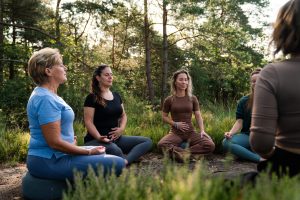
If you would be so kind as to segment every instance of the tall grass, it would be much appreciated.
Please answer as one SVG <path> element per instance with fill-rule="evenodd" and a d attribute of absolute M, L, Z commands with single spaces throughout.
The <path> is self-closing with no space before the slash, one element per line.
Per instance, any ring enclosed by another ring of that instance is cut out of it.
<path fill-rule="evenodd" d="M 157 151 L 156 145 L 160 139 L 168 133 L 170 129 L 169 125 L 162 122 L 161 113 L 160 111 L 153 111 L 152 107 L 137 99 L 130 96 L 126 98 L 124 103 L 126 112 L 128 117 L 128 121 L 125 133 L 127 135 L 139 135 L 151 138 L 153 142 L 153 151 Z M 216 145 L 216 152 L 222 152 L 221 143 L 223 139 L 224 132 L 230 129 L 234 122 L 234 116 L 235 108 L 222 105 L 206 105 L 202 106 L 201 110 L 204 121 L 206 131 L 212 138 Z M 10 130 L 6 129 L 4 124 L 0 122 L 0 162 L 6 162 L 10 160 L 15 161 L 25 161 L 27 149 L 30 134 L 19 129 L 12 129 Z M 74 131 L 77 136 L 77 145 L 83 145 L 84 143 L 83 139 L 87 131 L 82 121 L 74 121 Z M 1 118 L 1 111 L 0 113 L 0 120 Z"/>
<path fill-rule="evenodd" d="M 249 184 L 240 185 L 240 179 L 236 178 L 231 180 L 226 180 L 222 177 L 212 177 L 207 171 L 202 163 L 198 163 L 196 167 L 192 172 L 187 165 L 179 166 L 169 163 L 165 163 L 163 170 L 156 174 L 150 174 L 136 173 L 136 171 L 126 169 L 120 177 L 111 176 L 104 178 L 101 176 L 97 176 L 94 172 L 90 171 L 88 177 L 82 180 L 81 176 L 77 175 L 72 188 L 70 187 L 69 191 L 64 194 L 63 200 L 90 200 L 99 199 L 97 200 L 108 199 L 125 200 L 130 199 L 141 200 L 145 199 L 154 200 L 169 200 L 173 199 L 178 200 L 231 200 L 279 200 L 283 199 L 294 200 L 300 199 L 298 189 L 300 185 L 300 177 L 291 178 L 285 177 L 281 179 L 274 177 L 270 177 L 263 173 L 258 177 L 256 185 Z"/>
<path fill-rule="evenodd" d="M 128 119 L 128 123 L 126 129 L 126 134 L 131 135 L 140 135 L 148 137 L 152 139 L 155 146 L 162 137 L 167 134 L 170 128 L 168 125 L 162 122 L 161 113 L 160 111 L 154 111 L 148 106 L 134 98 L 129 97 L 125 103 Z M 226 106 L 222 104 L 215 105 L 210 104 L 202 106 L 201 111 L 204 123 L 205 130 L 212 138 L 216 145 L 216 152 L 221 152 L 222 150 L 221 144 L 224 137 L 224 132 L 229 131 L 234 123 L 235 121 L 235 106 Z M 193 119 L 194 126 L 196 124 L 194 117 Z"/>
<path fill-rule="evenodd" d="M 222 141 L 224 138 L 224 133 L 230 130 L 233 125 L 235 122 L 235 109 L 236 109 L 234 105 L 227 105 L 227 106 L 222 104 L 214 105 L 209 104 L 205 107 L 203 107 L 202 114 L 205 127 L 206 131 L 212 138 L 216 146 L 216 148 L 215 152 L 219 153 L 222 152 Z"/>
<path fill-rule="evenodd" d="M 24 132 L 19 129 L 13 130 L 6 130 L 4 127 L 0 128 L 0 162 L 9 162 L 7 163 L 23 162 L 26 160 L 28 144 L 29 144 L 29 140 L 30 136 L 28 132 Z"/>
<path fill-rule="evenodd" d="M 199 164 L 195 171 L 191 172 L 187 166 L 177 166 L 170 163 L 165 163 L 163 170 L 157 174 L 146 175 L 141 173 L 136 174 L 136 172 L 131 170 L 125 170 L 123 174 L 119 177 L 112 176 L 105 178 L 97 176 L 91 170 L 87 178 L 86 177 L 83 181 L 81 176 L 77 176 L 74 187 L 68 193 L 64 194 L 64 200 L 75 200 L 114 199 L 120 199 L 122 200 L 133 199 L 137 200 L 142 199 L 156 200 L 165 199 L 167 200 L 172 199 L 194 200 L 199 199 L 220 199 L 225 200 L 234 199 L 238 196 L 238 192 L 235 190 L 235 186 L 229 186 L 230 182 L 225 182 L 220 178 L 215 178 L 213 179 L 207 175 L 204 165 Z M 223 191 L 226 185 L 226 192 Z"/>

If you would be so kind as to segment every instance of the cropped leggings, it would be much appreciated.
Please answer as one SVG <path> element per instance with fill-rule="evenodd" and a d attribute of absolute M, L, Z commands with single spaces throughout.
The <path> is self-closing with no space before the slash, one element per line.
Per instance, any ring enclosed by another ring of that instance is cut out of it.
<path fill-rule="evenodd" d="M 148 152 L 151 149 L 152 145 L 152 140 L 146 137 L 138 136 L 129 136 L 121 135 L 116 141 L 108 143 L 100 142 L 96 140 L 92 140 L 88 142 L 85 143 L 85 145 L 90 146 L 97 146 L 101 145 L 106 147 L 106 153 L 109 154 L 115 155 L 123 158 L 127 160 L 129 164 L 136 160 L 141 156 Z M 126 156 L 123 154 L 127 154 Z"/>
<path fill-rule="evenodd" d="M 215 145 L 211 138 L 207 135 L 206 134 L 201 137 L 199 133 L 193 132 L 192 133 L 179 135 L 179 134 L 170 133 L 165 136 L 159 141 L 158 146 L 160 149 L 170 152 L 168 153 L 178 152 L 182 152 L 186 151 L 182 148 L 182 142 L 187 142 L 190 153 L 195 154 L 208 154 L 213 152 L 215 148 Z"/>
<path fill-rule="evenodd" d="M 122 170 L 125 166 L 125 162 L 123 158 L 111 155 L 101 154 L 103 155 L 89 155 L 91 156 L 83 155 L 67 155 L 57 158 L 53 155 L 51 159 L 41 157 L 37 156 L 27 155 L 27 167 L 30 174 L 39 178 L 51 179 L 58 180 L 64 180 L 66 179 L 73 180 L 74 176 L 74 169 L 83 173 L 83 176 L 86 176 L 89 166 L 96 172 L 98 167 L 102 167 L 103 173 L 104 176 L 114 172 L 117 176 L 121 174 Z"/>
<path fill-rule="evenodd" d="M 224 150 L 229 152 L 238 157 L 243 159 L 258 163 L 260 160 L 260 156 L 257 154 L 251 151 L 250 143 L 249 140 L 249 136 L 248 134 L 240 133 L 238 134 L 234 134 L 231 139 L 224 139 L 222 145 L 223 143 L 223 148 Z"/>

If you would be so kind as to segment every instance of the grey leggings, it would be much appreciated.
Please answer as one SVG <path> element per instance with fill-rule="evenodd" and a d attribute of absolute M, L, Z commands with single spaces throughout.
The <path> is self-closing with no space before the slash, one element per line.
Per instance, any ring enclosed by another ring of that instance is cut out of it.
<path fill-rule="evenodd" d="M 152 145 L 152 140 L 146 137 L 138 136 L 126 136 L 122 135 L 116 141 L 109 143 L 100 142 L 96 140 L 92 140 L 88 142 L 85 143 L 85 145 L 90 146 L 97 146 L 101 145 L 106 147 L 106 153 L 109 154 L 118 156 L 123 158 L 127 160 L 129 164 L 136 160 L 141 156 L 148 152 L 151 149 Z M 127 153 L 127 156 L 123 155 Z"/>

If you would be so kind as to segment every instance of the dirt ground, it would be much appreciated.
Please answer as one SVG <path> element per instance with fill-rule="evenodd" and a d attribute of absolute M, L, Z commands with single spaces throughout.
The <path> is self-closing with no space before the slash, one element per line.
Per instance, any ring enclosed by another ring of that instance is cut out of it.
<path fill-rule="evenodd" d="M 233 159 L 228 159 L 223 156 L 225 155 L 212 154 L 196 159 L 203 159 L 207 166 L 209 173 L 213 176 L 223 176 L 227 178 L 232 178 L 239 175 L 239 174 L 252 171 L 256 171 L 256 164 L 244 161 Z M 21 180 L 27 171 L 25 163 L 22 163 L 14 166 L 0 165 L 0 200 L 18 200 L 22 199 L 21 186 Z M 163 156 L 159 154 L 155 153 L 148 153 L 141 159 L 139 163 L 133 164 L 132 168 L 146 175 L 154 174 L 152 172 L 159 172 L 163 167 Z M 191 171 L 198 163 L 194 161 L 189 164 Z"/>

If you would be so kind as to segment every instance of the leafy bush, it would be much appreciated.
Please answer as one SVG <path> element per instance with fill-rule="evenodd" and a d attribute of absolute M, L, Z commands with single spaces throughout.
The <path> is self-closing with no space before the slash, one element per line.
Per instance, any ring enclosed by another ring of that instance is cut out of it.
<path fill-rule="evenodd" d="M 90 171 L 88 177 L 83 180 L 81 176 L 77 175 L 75 182 L 74 188 L 65 194 L 64 195 L 63 200 L 75 199 L 87 200 L 92 199 L 133 199 L 137 200 L 142 199 L 187 199 L 191 200 L 196 199 L 220 199 L 224 200 L 235 199 L 238 197 L 238 192 L 236 189 L 237 185 L 229 186 L 229 182 L 225 182 L 218 178 L 213 179 L 207 175 L 207 171 L 204 169 L 204 165 L 200 164 L 197 167 L 193 172 L 189 170 L 188 166 L 182 166 L 182 167 L 166 162 L 163 169 L 157 174 L 156 174 L 150 169 L 145 172 L 137 173 L 133 170 L 125 170 L 123 174 L 118 178 L 114 176 L 107 177 L 106 179 Z"/>
<path fill-rule="evenodd" d="M 84 136 L 86 135 L 86 131 L 87 132 L 85 127 L 83 123 L 79 121 L 75 121 L 74 124 L 74 133 L 77 137 L 77 145 L 81 146 L 84 145 Z"/>
<path fill-rule="evenodd" d="M 24 162 L 26 159 L 29 141 L 30 136 L 28 132 L 23 132 L 20 130 L 6 130 L 2 128 L 0 130 L 0 162 Z"/>
<path fill-rule="evenodd" d="M 73 187 L 69 187 L 69 189 L 63 196 L 64 200 L 115 199 L 131 199 L 140 200 L 144 199 L 155 200 L 175 199 L 182 200 L 218 200 L 216 199 L 229 200 L 235 199 L 244 200 L 265 200 L 284 199 L 295 200 L 299 199 L 298 189 L 300 185 L 300 176 L 290 178 L 286 176 L 280 179 L 275 176 L 270 176 L 265 173 L 261 173 L 254 186 L 249 182 L 241 185 L 240 177 L 230 179 L 226 179 L 221 176 L 212 176 L 205 167 L 202 162 L 196 164 L 195 170 L 190 170 L 188 165 L 176 165 L 166 160 L 163 166 L 163 169 L 156 173 L 151 169 L 145 169 L 138 171 L 130 168 L 130 170 L 125 169 L 120 177 L 110 176 L 105 178 L 97 175 L 91 170 L 86 178 L 82 179 L 81 175 L 77 173 Z M 100 168 L 97 174 L 102 174 Z"/>
<path fill-rule="evenodd" d="M 216 146 L 215 152 L 219 153 L 222 152 L 222 141 L 224 138 L 224 132 L 229 131 L 235 122 L 235 110 L 234 106 L 226 106 L 222 104 L 217 104 L 219 105 L 209 105 L 203 110 L 202 114 L 206 130 L 206 131 L 212 138 Z"/>
<path fill-rule="evenodd" d="M 22 129 L 28 126 L 26 111 L 26 108 L 27 102 L 31 93 L 32 87 L 31 83 L 28 77 L 22 77 L 24 78 L 19 77 L 21 78 L 6 81 L 3 85 L 3 86 L 0 90 L 0 107 L 4 116 L 5 123 L 8 127 L 17 128 L 15 127 L 20 128 Z"/>

